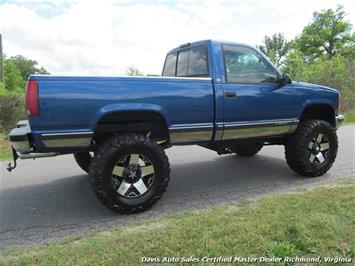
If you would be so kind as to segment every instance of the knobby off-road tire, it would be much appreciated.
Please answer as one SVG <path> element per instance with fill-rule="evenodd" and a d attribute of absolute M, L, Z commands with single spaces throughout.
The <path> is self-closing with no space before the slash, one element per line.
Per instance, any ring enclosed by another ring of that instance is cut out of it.
<path fill-rule="evenodd" d="M 132 213 L 146 210 L 156 203 L 161 197 L 166 190 L 170 177 L 170 164 L 163 148 L 148 138 L 142 135 L 133 133 L 129 134 L 120 134 L 114 136 L 99 146 L 91 163 L 89 172 L 92 187 L 98 199 L 108 208 L 121 213 Z"/>
<path fill-rule="evenodd" d="M 73 154 L 75 159 L 75 160 L 81 169 L 88 173 L 89 172 L 89 168 L 91 161 L 92 157 L 90 153 L 88 152 L 78 152 Z"/>
<path fill-rule="evenodd" d="M 337 155 L 338 143 L 336 132 L 332 125 L 325 121 L 319 120 L 306 120 L 301 122 L 294 135 L 290 137 L 285 146 L 285 154 L 287 162 L 290 168 L 299 174 L 310 177 L 314 177 L 322 175 L 329 170 L 334 162 Z"/>
<path fill-rule="evenodd" d="M 239 156 L 248 157 L 252 156 L 256 154 L 262 149 L 263 145 L 261 144 L 240 144 L 240 145 L 233 147 L 232 150 L 234 152 Z"/>

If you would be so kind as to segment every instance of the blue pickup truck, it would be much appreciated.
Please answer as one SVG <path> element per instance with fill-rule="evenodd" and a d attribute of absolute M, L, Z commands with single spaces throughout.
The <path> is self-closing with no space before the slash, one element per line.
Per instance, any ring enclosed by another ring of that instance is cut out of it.
<path fill-rule="evenodd" d="M 215 151 L 219 154 L 235 153 L 239 156 L 253 156 L 265 145 L 284 145 L 286 160 L 291 169 L 302 175 L 310 177 L 322 175 L 329 170 L 336 158 L 338 146 L 336 130 L 345 118 L 339 114 L 339 91 L 323 86 L 292 81 L 289 75 L 282 73 L 257 49 L 243 44 L 206 40 L 184 44 L 168 52 L 161 77 L 67 77 L 31 75 L 27 81 L 26 100 L 28 120 L 20 122 L 9 134 L 14 156 L 14 165 L 9 164 L 8 170 L 14 169 L 18 157 L 23 159 L 72 154 L 80 167 L 89 174 L 93 190 L 104 205 L 118 212 L 129 213 L 145 210 L 157 202 L 167 188 L 170 174 L 170 165 L 164 150 L 174 145 L 198 145 Z"/>

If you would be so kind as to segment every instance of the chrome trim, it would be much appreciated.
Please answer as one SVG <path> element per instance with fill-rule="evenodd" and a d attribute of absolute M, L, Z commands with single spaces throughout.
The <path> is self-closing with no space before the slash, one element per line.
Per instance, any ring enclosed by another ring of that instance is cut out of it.
<path fill-rule="evenodd" d="M 41 135 L 42 137 L 55 136 L 59 138 L 62 136 L 80 135 L 91 135 L 94 133 L 90 131 L 86 132 L 77 132 L 61 133 L 46 133 Z"/>
<path fill-rule="evenodd" d="M 54 148 L 75 147 L 87 147 L 90 145 L 93 133 L 94 132 L 74 132 L 72 133 L 49 133 L 43 134 L 41 135 L 43 144 L 44 144 L 46 148 Z"/>
<path fill-rule="evenodd" d="M 213 123 L 195 123 L 193 124 L 183 124 L 173 125 L 169 127 L 169 130 L 191 129 L 206 128 L 213 128 Z"/>
<path fill-rule="evenodd" d="M 87 147 L 89 146 L 91 142 L 91 138 L 74 138 L 72 139 L 64 139 L 46 140 L 42 140 L 43 144 L 47 147 L 45 148 L 49 148 L 70 147 Z"/>
<path fill-rule="evenodd" d="M 216 127 L 215 136 L 214 140 L 222 140 L 223 134 L 223 124 L 221 123 L 216 123 Z"/>
<path fill-rule="evenodd" d="M 170 132 L 170 141 L 172 144 L 177 143 L 185 143 L 199 141 L 210 141 L 212 138 L 212 130 L 210 131 L 205 131 L 185 132 Z"/>
<path fill-rule="evenodd" d="M 295 123 L 288 125 L 290 126 L 288 134 L 292 134 L 297 130 L 299 123 L 299 122 Z"/>
<path fill-rule="evenodd" d="M 286 134 L 292 134 L 297 128 L 299 121 L 295 119 L 293 120 L 287 120 L 267 121 L 263 122 L 243 123 L 233 123 L 225 124 L 223 134 L 223 140 L 231 139 L 250 138 L 255 137 L 272 136 Z"/>
<path fill-rule="evenodd" d="M 339 129 L 339 128 L 343 123 L 345 118 L 344 115 L 338 114 L 335 119 L 335 129 Z"/>
<path fill-rule="evenodd" d="M 292 124 L 299 123 L 299 120 L 297 119 L 281 119 L 279 120 L 265 121 L 249 122 L 245 123 L 235 122 L 226 123 L 225 122 L 224 127 L 248 127 L 255 126 L 272 125 L 277 125 L 275 126 L 284 125 L 288 125 Z"/>
<path fill-rule="evenodd" d="M 299 120 L 297 119 L 283 119 L 283 120 L 243 123 L 228 123 L 224 124 L 220 123 L 216 123 L 215 141 L 222 140 L 246 138 L 281 135 L 284 134 L 290 134 L 294 133 L 298 126 Z M 213 128 L 213 124 L 187 124 L 183 125 L 177 125 L 169 128 L 170 141 L 172 144 L 177 143 L 186 143 L 198 141 L 210 141 L 212 138 Z"/>
<path fill-rule="evenodd" d="M 18 152 L 22 154 L 26 154 L 30 153 L 31 149 L 28 141 L 27 139 L 23 141 L 12 141 L 10 142 L 13 148 Z"/>
<path fill-rule="evenodd" d="M 169 130 L 170 141 L 172 144 L 177 143 L 186 143 L 200 141 L 209 141 L 212 139 L 213 129 L 213 125 L 211 124 L 184 124 L 186 125 L 182 125 L 174 126 L 170 127 Z"/>
<path fill-rule="evenodd" d="M 40 158 L 51 157 L 59 155 L 59 153 L 34 153 L 24 154 L 17 152 L 18 157 L 22 159 L 31 159 Z"/>

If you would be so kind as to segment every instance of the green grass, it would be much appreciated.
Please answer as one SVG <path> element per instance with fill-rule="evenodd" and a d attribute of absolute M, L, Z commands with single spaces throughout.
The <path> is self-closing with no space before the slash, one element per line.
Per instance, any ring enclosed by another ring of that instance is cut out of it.
<path fill-rule="evenodd" d="M 10 144 L 7 139 L 7 136 L 3 133 L 0 132 L 0 161 L 3 160 L 11 160 L 12 156 L 12 152 Z"/>
<path fill-rule="evenodd" d="M 344 113 L 345 119 L 345 124 L 350 124 L 355 123 L 355 109 L 354 109 L 347 111 Z"/>
<path fill-rule="evenodd" d="M 166 257 L 186 257 L 193 256 L 198 258 L 220 256 L 228 257 L 233 256 L 249 257 L 296 256 L 314 257 L 333 256 L 350 257 L 355 255 L 355 232 L 354 228 L 355 198 L 355 181 L 348 182 L 334 187 L 325 187 L 297 194 L 276 195 L 270 198 L 237 206 L 222 206 L 200 211 L 182 213 L 138 223 L 113 231 L 98 233 L 92 233 L 80 239 L 70 237 L 63 241 L 53 242 L 46 245 L 28 248 L 15 248 L 3 252 L 0 264 L 5 265 L 136 265 L 140 263 L 142 256 L 159 258 Z"/>

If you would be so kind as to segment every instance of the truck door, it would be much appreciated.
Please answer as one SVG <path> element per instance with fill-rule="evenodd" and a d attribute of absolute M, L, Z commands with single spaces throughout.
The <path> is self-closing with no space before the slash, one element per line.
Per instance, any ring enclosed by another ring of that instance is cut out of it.
<path fill-rule="evenodd" d="M 248 137 L 256 137 L 283 134 L 294 128 L 295 121 L 292 95 L 294 91 L 291 83 L 280 88 L 278 82 L 279 72 L 267 59 L 256 50 L 248 46 L 238 45 L 222 44 L 222 50 L 225 75 L 223 85 L 223 109 L 224 111 L 222 139 L 234 139 Z"/>

